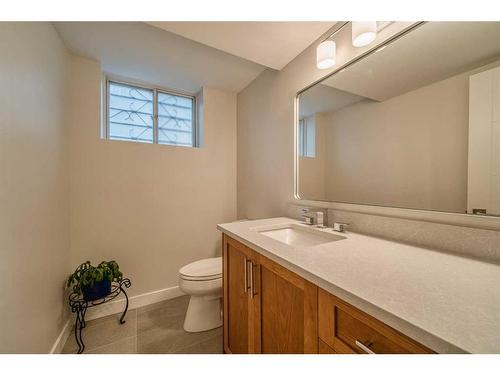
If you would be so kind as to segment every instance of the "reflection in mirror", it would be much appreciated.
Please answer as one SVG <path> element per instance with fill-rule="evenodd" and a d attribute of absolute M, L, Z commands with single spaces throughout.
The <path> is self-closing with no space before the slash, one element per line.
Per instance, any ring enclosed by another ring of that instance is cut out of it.
<path fill-rule="evenodd" d="M 325 79 L 299 95 L 299 120 L 298 193 L 302 199 L 432 210 L 460 213 L 500 215 L 500 22 L 429 22 L 413 30 L 345 69 Z"/>

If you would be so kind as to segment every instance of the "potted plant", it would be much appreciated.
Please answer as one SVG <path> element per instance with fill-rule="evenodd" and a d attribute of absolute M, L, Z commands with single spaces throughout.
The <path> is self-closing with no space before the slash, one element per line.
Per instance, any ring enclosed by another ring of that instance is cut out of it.
<path fill-rule="evenodd" d="M 77 268 L 69 277 L 67 283 L 67 287 L 72 287 L 73 292 L 83 295 L 84 300 L 91 301 L 105 297 L 111 293 L 111 282 L 115 281 L 119 283 L 122 279 L 122 273 L 119 269 L 119 265 L 114 261 L 103 261 L 97 267 L 92 266 L 90 261 L 86 261 L 79 266 Z"/>

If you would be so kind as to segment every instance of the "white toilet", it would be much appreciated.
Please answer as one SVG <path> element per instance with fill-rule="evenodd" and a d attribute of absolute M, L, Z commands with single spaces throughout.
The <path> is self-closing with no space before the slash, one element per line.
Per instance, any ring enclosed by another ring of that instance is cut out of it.
<path fill-rule="evenodd" d="M 221 302 L 222 298 L 222 257 L 218 257 L 199 260 L 182 267 L 179 271 L 179 288 L 185 293 L 191 296 L 184 323 L 184 330 L 188 332 L 199 332 L 213 329 L 219 327 L 223 324 L 222 317 L 222 306 Z"/>

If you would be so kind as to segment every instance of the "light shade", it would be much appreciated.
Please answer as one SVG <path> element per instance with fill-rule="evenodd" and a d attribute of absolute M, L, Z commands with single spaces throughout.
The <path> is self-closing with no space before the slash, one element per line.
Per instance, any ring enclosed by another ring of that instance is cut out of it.
<path fill-rule="evenodd" d="M 356 22 L 352 21 L 352 42 L 353 46 L 358 47 L 363 47 L 371 43 L 375 40 L 377 33 L 377 25 L 376 21 Z"/>
<path fill-rule="evenodd" d="M 335 42 L 330 40 L 326 40 L 319 44 L 316 51 L 317 55 L 317 69 L 327 69 L 335 65 L 336 51 L 336 46 Z"/>

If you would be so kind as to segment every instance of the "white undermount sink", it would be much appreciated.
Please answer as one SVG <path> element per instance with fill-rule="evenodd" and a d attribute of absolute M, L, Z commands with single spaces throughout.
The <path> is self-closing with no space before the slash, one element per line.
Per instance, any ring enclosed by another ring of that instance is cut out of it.
<path fill-rule="evenodd" d="M 308 247 L 327 243 L 345 239 L 345 237 L 309 227 L 302 226 L 297 224 L 288 224 L 277 227 L 259 228 L 255 229 L 261 234 L 291 246 L 294 247 Z"/>

